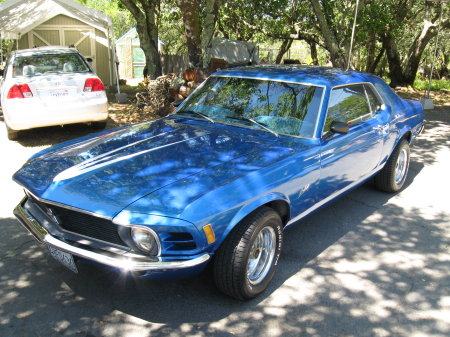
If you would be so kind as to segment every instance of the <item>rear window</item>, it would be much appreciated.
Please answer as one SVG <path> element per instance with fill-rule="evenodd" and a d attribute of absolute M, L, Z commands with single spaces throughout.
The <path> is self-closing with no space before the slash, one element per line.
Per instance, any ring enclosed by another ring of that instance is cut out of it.
<path fill-rule="evenodd" d="M 77 53 L 40 53 L 42 54 L 28 55 L 22 55 L 15 57 L 12 68 L 13 72 L 13 77 L 27 76 L 28 77 L 50 74 L 78 73 L 79 72 L 90 72 L 90 70 L 83 58 Z"/>

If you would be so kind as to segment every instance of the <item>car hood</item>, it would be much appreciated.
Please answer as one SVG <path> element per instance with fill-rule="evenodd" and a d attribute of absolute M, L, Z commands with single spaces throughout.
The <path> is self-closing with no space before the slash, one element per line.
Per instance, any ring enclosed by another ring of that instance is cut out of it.
<path fill-rule="evenodd" d="M 271 153 L 278 153 L 270 162 L 278 160 L 292 151 L 280 143 L 279 139 L 267 132 L 250 130 L 178 117 L 169 117 L 157 121 L 138 124 L 114 130 L 46 150 L 30 159 L 12 178 L 39 198 L 82 209 L 111 218 L 128 205 L 145 196 L 176 181 L 234 160 L 247 156 L 249 161 L 247 165 L 251 167 L 252 154 L 272 148 Z"/>

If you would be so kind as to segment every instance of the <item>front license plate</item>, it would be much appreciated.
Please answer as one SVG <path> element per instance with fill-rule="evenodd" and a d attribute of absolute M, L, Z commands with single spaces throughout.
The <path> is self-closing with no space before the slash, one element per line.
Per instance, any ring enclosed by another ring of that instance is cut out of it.
<path fill-rule="evenodd" d="M 75 273 L 78 273 L 78 270 L 75 264 L 73 256 L 70 254 L 54 248 L 50 246 L 48 246 L 48 248 L 53 258 L 69 269 Z"/>

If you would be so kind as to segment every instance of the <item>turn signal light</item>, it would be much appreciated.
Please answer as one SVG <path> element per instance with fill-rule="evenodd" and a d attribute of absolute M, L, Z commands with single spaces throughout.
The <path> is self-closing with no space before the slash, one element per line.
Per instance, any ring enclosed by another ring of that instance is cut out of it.
<path fill-rule="evenodd" d="M 99 78 L 89 78 L 85 80 L 84 92 L 88 92 L 103 91 L 105 90 L 105 88 L 102 82 Z"/>
<path fill-rule="evenodd" d="M 211 244 L 215 242 L 216 241 L 215 234 L 213 230 L 211 225 L 210 224 L 203 226 L 203 230 L 205 234 L 207 241 L 208 244 Z"/>
<path fill-rule="evenodd" d="M 29 98 L 33 97 L 33 95 L 28 85 L 29 84 L 16 84 L 18 85 L 13 85 L 9 90 L 7 96 L 8 99 L 19 98 Z"/>

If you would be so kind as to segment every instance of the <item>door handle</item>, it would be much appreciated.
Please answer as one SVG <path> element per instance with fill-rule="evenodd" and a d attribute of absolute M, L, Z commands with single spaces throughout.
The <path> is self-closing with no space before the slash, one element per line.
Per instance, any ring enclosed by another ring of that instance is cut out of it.
<path fill-rule="evenodd" d="M 378 131 L 380 134 L 383 133 L 387 133 L 389 126 L 388 124 L 384 125 L 380 125 L 373 128 L 374 131 Z"/>

